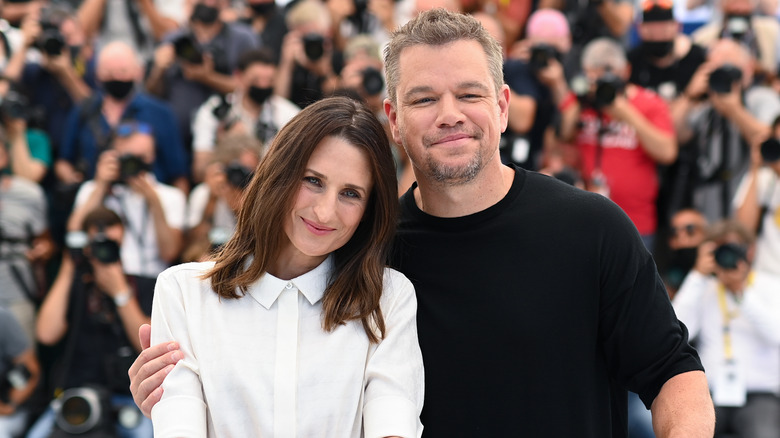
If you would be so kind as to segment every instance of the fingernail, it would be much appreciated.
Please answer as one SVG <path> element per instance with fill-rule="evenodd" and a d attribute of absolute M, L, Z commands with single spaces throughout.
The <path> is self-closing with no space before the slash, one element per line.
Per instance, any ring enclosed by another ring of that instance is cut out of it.
<path fill-rule="evenodd" d="M 182 359 L 182 356 L 180 352 L 176 351 L 171 355 L 171 359 L 174 361 L 178 361 L 178 360 Z"/>
<path fill-rule="evenodd" d="M 174 366 L 175 365 L 168 365 L 165 369 L 165 373 L 166 375 L 170 373 L 173 370 Z"/>
<path fill-rule="evenodd" d="M 172 351 L 178 349 L 178 347 L 177 343 L 173 342 L 170 342 L 167 346 L 168 351 Z"/>

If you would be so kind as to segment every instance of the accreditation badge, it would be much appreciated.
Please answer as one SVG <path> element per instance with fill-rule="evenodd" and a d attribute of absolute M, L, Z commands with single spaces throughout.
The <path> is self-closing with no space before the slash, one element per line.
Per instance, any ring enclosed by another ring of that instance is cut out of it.
<path fill-rule="evenodd" d="M 715 378 L 713 394 L 713 401 L 716 406 L 731 407 L 742 407 L 746 402 L 746 386 L 744 373 L 735 360 L 725 361 L 719 373 Z"/>

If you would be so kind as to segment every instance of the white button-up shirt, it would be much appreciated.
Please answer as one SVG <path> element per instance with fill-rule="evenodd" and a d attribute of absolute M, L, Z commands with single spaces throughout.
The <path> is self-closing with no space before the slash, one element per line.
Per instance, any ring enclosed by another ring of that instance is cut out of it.
<path fill-rule="evenodd" d="M 330 258 L 313 270 L 292 280 L 282 280 L 266 274 L 249 288 L 247 295 L 239 299 L 220 298 L 200 276 L 213 266 L 213 262 L 184 264 L 167 270 L 158 278 L 152 317 L 152 343 L 177 340 L 185 356 L 165 379 L 163 398 L 152 410 L 155 437 L 245 437 L 249 436 L 288 437 L 380 437 L 392 435 L 419 437 L 423 430 L 419 420 L 423 399 L 423 369 L 416 328 L 416 302 L 413 286 L 405 276 L 389 268 L 385 270 L 383 295 L 380 303 L 386 326 L 386 337 L 377 344 L 370 344 L 360 321 L 351 321 L 329 332 L 322 329 L 322 298 L 333 266 Z"/>

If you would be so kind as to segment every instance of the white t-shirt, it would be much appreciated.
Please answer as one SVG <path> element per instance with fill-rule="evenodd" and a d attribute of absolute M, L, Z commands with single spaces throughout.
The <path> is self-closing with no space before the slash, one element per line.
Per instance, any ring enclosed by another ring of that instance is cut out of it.
<path fill-rule="evenodd" d="M 168 269 L 159 276 L 156 286 L 152 317 L 152 344 L 177 340 L 184 355 L 163 382 L 164 394 L 152 411 L 156 438 L 187 436 L 191 437 L 244 436 L 343 438 L 395 436 L 419 437 L 423 431 L 419 418 L 423 401 L 423 368 L 416 327 L 416 300 L 413 286 L 405 276 L 389 268 L 385 269 L 383 294 L 380 303 L 386 326 L 386 337 L 377 344 L 370 344 L 361 323 L 353 320 L 327 333 L 322 328 L 322 298 L 332 267 L 332 257 L 311 271 L 291 280 L 282 280 L 266 274 L 249 288 L 246 295 L 239 299 L 220 298 L 201 276 L 214 262 L 184 264 Z"/>
<path fill-rule="evenodd" d="M 148 277 L 155 277 L 170 265 L 161 259 L 157 242 L 157 238 L 152 216 L 146 201 L 143 196 L 121 185 L 114 185 L 111 192 L 104 200 L 103 205 L 113 210 L 122 218 L 124 226 L 124 233 L 120 251 L 123 269 L 126 274 Z M 180 189 L 160 183 L 156 180 L 152 174 L 147 173 L 147 177 L 153 184 L 161 203 L 168 226 L 178 230 L 183 230 L 185 223 L 186 197 Z M 83 183 L 77 194 L 74 209 L 84 204 L 95 189 L 95 182 L 91 180 Z"/>
<path fill-rule="evenodd" d="M 278 131 L 301 110 L 295 104 L 284 98 L 273 94 L 262 107 L 259 117 L 255 118 L 244 110 L 241 104 L 242 96 L 237 93 L 227 96 L 228 102 L 232 102 L 229 117 L 234 117 L 241 121 L 250 134 L 254 133 L 255 126 L 258 120 L 273 125 Z M 199 107 L 194 117 L 192 126 L 194 151 L 214 151 L 216 144 L 216 135 L 220 123 L 212 111 L 220 104 L 220 97 L 216 95 L 210 98 Z"/>
<path fill-rule="evenodd" d="M 188 203 L 186 225 L 188 229 L 192 229 L 201 223 L 210 195 L 210 190 L 207 184 L 201 183 L 194 187 L 189 196 Z M 234 230 L 236 225 L 236 219 L 235 215 L 225 200 L 221 198 L 218 198 L 215 205 L 213 221 L 213 227 L 229 230 Z"/>

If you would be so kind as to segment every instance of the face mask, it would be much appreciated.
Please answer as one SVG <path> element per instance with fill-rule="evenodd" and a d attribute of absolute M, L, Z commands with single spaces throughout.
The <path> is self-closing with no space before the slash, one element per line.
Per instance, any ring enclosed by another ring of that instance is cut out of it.
<path fill-rule="evenodd" d="M 103 88 L 108 95 L 118 100 L 123 100 L 130 94 L 134 87 L 134 82 L 129 81 L 110 80 L 112 81 L 106 81 L 102 83 Z"/>
<path fill-rule="evenodd" d="M 248 92 L 248 97 L 254 102 L 259 105 L 263 105 L 272 94 L 273 88 L 269 87 L 265 88 L 258 87 L 253 85 L 249 87 Z"/>
<path fill-rule="evenodd" d="M 276 6 L 274 2 L 267 2 L 263 3 L 248 4 L 253 11 L 256 16 L 266 16 L 270 14 L 274 10 Z"/>
<path fill-rule="evenodd" d="M 212 24 L 218 20 L 219 16 L 219 11 L 217 8 L 209 6 L 200 3 L 195 6 L 191 19 L 194 21 L 198 21 L 204 24 Z"/>
<path fill-rule="evenodd" d="M 662 58 L 668 55 L 673 50 L 674 46 L 674 40 L 669 41 L 646 41 L 642 42 L 642 48 L 644 52 L 648 55 L 652 57 L 658 58 Z"/>

